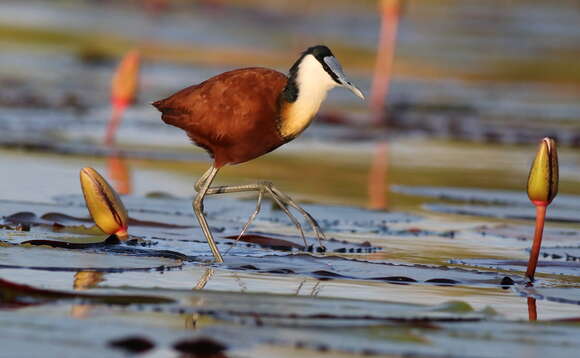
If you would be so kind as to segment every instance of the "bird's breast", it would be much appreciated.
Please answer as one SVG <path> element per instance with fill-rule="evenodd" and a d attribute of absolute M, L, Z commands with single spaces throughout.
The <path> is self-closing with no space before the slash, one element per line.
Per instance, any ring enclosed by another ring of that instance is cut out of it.
<path fill-rule="evenodd" d="M 280 134 L 285 138 L 294 138 L 307 128 L 315 117 L 319 109 L 322 102 L 326 96 L 326 91 L 313 91 L 309 93 L 300 93 L 296 101 L 291 103 L 285 103 L 282 105 L 280 119 Z"/>

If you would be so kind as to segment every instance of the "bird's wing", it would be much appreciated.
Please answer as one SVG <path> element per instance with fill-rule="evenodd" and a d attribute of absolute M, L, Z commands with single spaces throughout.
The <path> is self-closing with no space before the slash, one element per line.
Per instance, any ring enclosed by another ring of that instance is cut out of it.
<path fill-rule="evenodd" d="M 283 74 L 273 70 L 262 68 L 246 68 L 223 73 L 196 85 L 186 88 L 163 100 L 153 103 L 162 113 L 162 120 L 166 123 L 184 129 L 193 140 L 199 145 L 207 148 L 207 142 L 219 142 L 223 145 L 227 145 L 245 135 L 252 133 L 258 127 L 271 124 L 277 120 L 279 109 L 278 98 L 287 81 L 287 77 Z"/>

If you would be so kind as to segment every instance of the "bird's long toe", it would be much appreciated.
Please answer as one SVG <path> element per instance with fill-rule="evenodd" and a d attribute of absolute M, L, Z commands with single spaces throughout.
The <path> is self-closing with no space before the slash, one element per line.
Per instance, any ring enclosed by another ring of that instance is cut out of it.
<path fill-rule="evenodd" d="M 301 213 L 308 222 L 312 228 L 318 240 L 319 246 L 324 247 L 321 240 L 326 240 L 326 238 L 318 223 L 303 207 L 298 204 L 289 196 L 278 189 L 272 188 L 273 191 L 282 198 L 283 201 L 288 205 L 289 205 Z"/>
<path fill-rule="evenodd" d="M 289 210 L 287 206 L 287 202 L 286 198 L 280 196 L 278 190 L 275 190 L 271 184 L 272 183 L 264 184 L 263 188 L 267 191 L 275 202 L 280 207 L 293 223 L 299 231 L 304 243 L 305 247 L 309 246 L 308 245 L 304 233 L 304 231 L 299 221 L 295 217 Z"/>

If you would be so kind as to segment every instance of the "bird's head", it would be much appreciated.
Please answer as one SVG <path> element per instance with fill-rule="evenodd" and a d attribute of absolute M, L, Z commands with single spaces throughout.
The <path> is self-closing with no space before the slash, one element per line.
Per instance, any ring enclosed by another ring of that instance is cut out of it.
<path fill-rule="evenodd" d="M 317 80 L 322 85 L 326 85 L 329 89 L 336 86 L 341 86 L 346 88 L 362 99 L 364 99 L 362 92 L 347 79 L 340 64 L 329 48 L 323 45 L 319 45 L 308 48 L 290 70 L 291 75 L 296 75 L 300 72 L 305 73 L 311 78 Z"/>

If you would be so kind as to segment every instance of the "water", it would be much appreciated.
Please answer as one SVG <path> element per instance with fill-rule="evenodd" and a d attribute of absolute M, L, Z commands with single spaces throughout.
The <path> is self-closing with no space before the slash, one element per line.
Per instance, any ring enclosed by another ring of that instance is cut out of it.
<path fill-rule="evenodd" d="M 523 2 L 490 5 L 475 1 L 408 3 L 400 27 L 389 108 L 389 132 L 368 126 L 366 106 L 346 91 L 334 90 L 322 108 L 323 116 L 297 140 L 260 159 L 219 171 L 218 184 L 254 183 L 257 179 L 270 180 L 297 199 L 319 222 L 329 239 L 323 252 L 306 223 L 307 248 L 294 225 L 268 200 L 241 242 L 233 242 L 255 207 L 254 195 L 222 196 L 206 200 L 206 214 L 226 263 L 216 265 L 190 207 L 194 182 L 208 167 L 208 157 L 175 128 L 165 126 L 149 102 L 231 68 L 258 64 L 286 71 L 303 48 L 317 42 L 331 45 L 352 80 L 368 94 L 379 20 L 372 4 L 335 1 L 332 7 L 274 1 L 264 5 L 213 6 L 181 4 L 168 12 L 155 15 L 122 4 L 83 2 L 4 1 L 0 6 L 0 77 L 0 169 L 0 280 L 0 300 L 1 342 L 10 356 L 51 355 L 57 341 L 60 354 L 93 357 L 126 355 L 110 343 L 137 336 L 154 346 L 144 357 L 176 357 L 183 341 L 209 337 L 231 357 L 400 355 L 489 357 L 549 354 L 554 357 L 573 355 L 578 349 L 578 302 L 580 230 L 577 208 L 580 169 L 577 153 L 579 106 L 574 66 L 578 40 L 576 5 L 572 1 L 547 5 Z M 550 207 L 536 284 L 527 288 L 523 277 L 533 228 L 533 208 L 523 192 L 538 138 L 550 134 L 560 138 L 560 194 Z M 112 243 L 93 225 L 82 198 L 78 178 L 80 168 L 93 166 L 116 187 L 129 211 L 131 242 Z M 119 56 L 134 43 L 144 47 L 140 100 L 125 115 L 114 147 L 101 144 L 109 115 L 109 81 Z M 196 341 L 197 347 L 208 348 L 211 343 Z"/>

